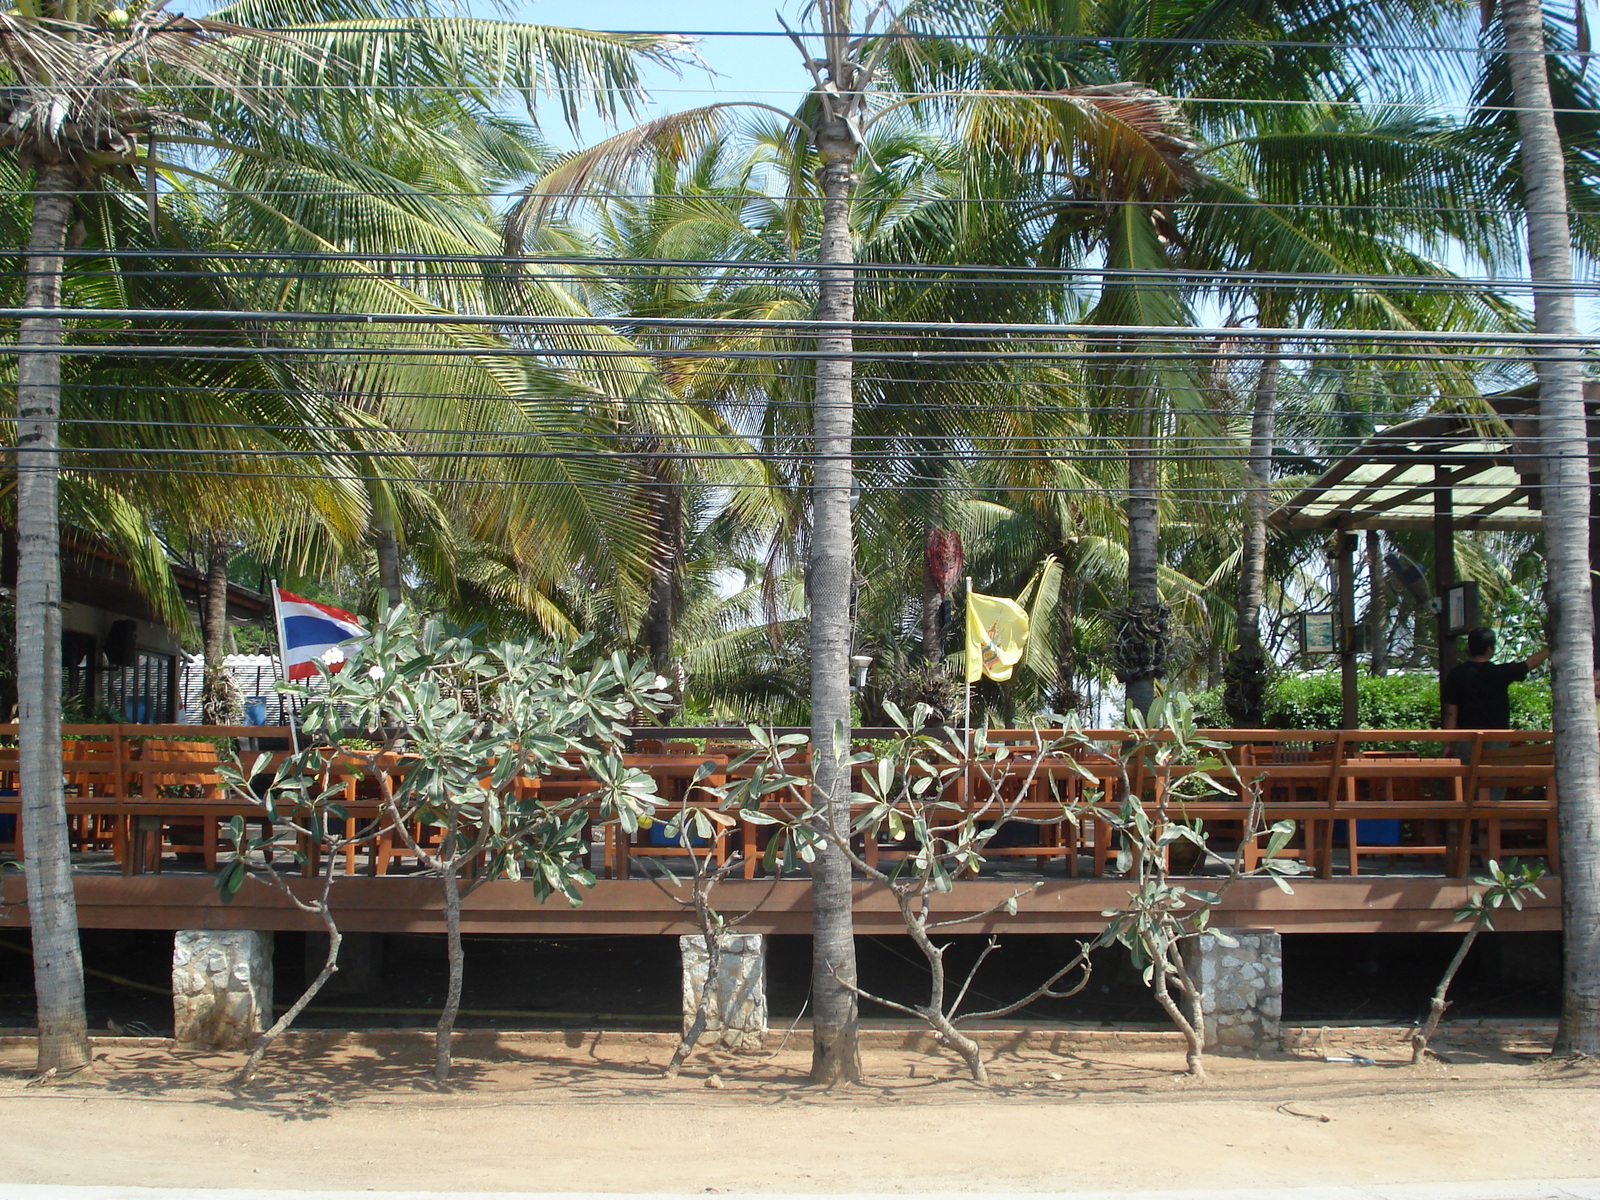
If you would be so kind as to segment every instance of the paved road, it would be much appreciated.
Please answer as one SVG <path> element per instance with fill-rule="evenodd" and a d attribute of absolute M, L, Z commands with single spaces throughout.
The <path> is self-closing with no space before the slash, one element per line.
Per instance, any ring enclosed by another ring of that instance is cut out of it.
<path fill-rule="evenodd" d="M 1600 1178 L 1532 1181 L 1489 1181 L 1462 1183 L 1303 1187 L 1272 1189 L 1234 1189 L 1064 1193 L 1074 1200 L 1600 1200 Z M 182 1189 L 102 1186 L 0 1184 L 0 1200 L 620 1200 L 617 1193 L 547 1193 L 398 1191 L 307 1191 L 283 1189 Z M 1039 1193 L 988 1193 L 966 1192 L 881 1195 L 828 1194 L 827 1200 L 1038 1200 Z M 717 1200 L 817 1200 L 815 1195 L 717 1193 Z M 644 1193 L 637 1200 L 706 1200 L 706 1194 Z"/>

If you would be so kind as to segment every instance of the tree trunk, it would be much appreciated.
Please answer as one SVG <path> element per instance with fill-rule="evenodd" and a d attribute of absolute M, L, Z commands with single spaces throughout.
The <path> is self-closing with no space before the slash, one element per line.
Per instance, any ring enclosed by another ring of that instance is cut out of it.
<path fill-rule="evenodd" d="M 920 630 L 921 651 L 926 662 L 936 666 L 943 663 L 945 659 L 943 607 L 945 600 L 939 584 L 933 577 L 932 571 L 924 566 Z"/>
<path fill-rule="evenodd" d="M 1552 624 L 1553 720 L 1561 850 L 1564 957 L 1563 1013 L 1555 1045 L 1556 1052 L 1600 1054 L 1600 766 L 1593 687 L 1594 646 L 1589 559 L 1590 476 L 1580 355 L 1572 286 L 1572 268 L 1563 153 L 1555 121 L 1544 57 L 1543 14 L 1537 0 L 1502 0 L 1502 17 L 1520 132 L 1530 266 L 1537 332 L 1574 339 L 1569 346 L 1544 348 L 1536 360 L 1540 399 L 1542 511 Z"/>
<path fill-rule="evenodd" d="M 712 997 L 719 984 L 722 955 L 722 934 L 708 897 L 709 886 L 703 861 L 696 858 L 697 876 L 694 882 L 694 907 L 706 952 L 706 972 L 698 993 L 694 1018 L 681 1036 L 670 1061 L 663 1073 L 665 1079 L 676 1079 L 682 1067 L 706 1029 Z M 727 1016 L 719 1013 L 724 1022 Z"/>
<path fill-rule="evenodd" d="M 205 669 L 202 693 L 202 723 L 207 725 L 230 724 L 240 716 L 236 693 L 224 664 L 228 645 L 227 600 L 230 561 L 234 547 L 224 536 L 211 539 L 206 552 L 205 590 L 203 622 Z"/>
<path fill-rule="evenodd" d="M 1198 1081 L 1205 1082 L 1203 1016 L 1195 988 L 1184 972 L 1175 939 L 1168 948 L 1156 949 L 1156 939 L 1149 938 L 1146 945 L 1153 950 L 1151 964 L 1153 993 L 1158 1003 L 1184 1039 L 1186 1072 Z M 1174 982 L 1179 983 L 1179 997 L 1172 997 L 1170 985 Z"/>
<path fill-rule="evenodd" d="M 324 847 L 323 884 L 316 914 L 322 922 L 329 940 L 324 962 L 318 974 L 297 999 L 257 1041 L 235 1081 L 237 1087 L 246 1087 L 252 1083 L 263 1059 L 277 1039 L 288 1030 L 338 970 L 338 959 L 342 943 L 342 936 L 330 907 L 329 898 L 339 855 L 333 847 Z"/>
<path fill-rule="evenodd" d="M 1059 632 L 1057 641 L 1058 653 L 1057 711 L 1064 713 L 1072 712 L 1085 719 L 1084 709 L 1086 696 L 1078 690 L 1075 625 L 1078 596 L 1077 563 L 1076 551 L 1063 546 L 1060 556 L 1064 576 L 1059 594 L 1058 611 Z"/>
<path fill-rule="evenodd" d="M 1128 469 L 1129 487 L 1127 505 L 1128 537 L 1128 580 L 1130 604 L 1136 611 L 1149 612 L 1160 606 L 1159 565 L 1158 461 L 1155 455 L 1156 418 L 1153 409 L 1155 399 L 1150 388 L 1143 392 L 1144 413 L 1139 416 L 1140 433 L 1130 450 Z M 1141 674 L 1127 681 L 1128 705 L 1142 713 L 1148 711 L 1154 699 L 1154 675 Z"/>
<path fill-rule="evenodd" d="M 819 334 L 813 410 L 814 458 L 809 579 L 809 632 L 813 802 L 817 817 L 842 837 L 848 835 L 850 779 L 847 765 L 850 720 L 851 586 L 854 568 L 851 514 L 853 410 L 852 333 L 846 326 Z M 824 839 L 813 865 L 813 1083 L 826 1086 L 859 1080 L 858 1003 L 852 988 L 856 983 L 851 865 L 841 847 Z M 836 117 L 823 125 L 816 142 L 822 157 L 823 221 L 819 254 L 819 321 L 849 323 L 854 317 L 853 247 L 850 220 L 857 148 L 847 125 Z"/>
<path fill-rule="evenodd" d="M 1366 536 L 1367 568 L 1369 583 L 1368 633 L 1370 657 L 1369 673 L 1374 676 L 1386 675 L 1388 667 L 1388 631 L 1387 624 L 1388 602 L 1381 538 L 1379 530 L 1368 530 Z"/>
<path fill-rule="evenodd" d="M 679 567 L 685 551 L 685 538 L 681 492 L 666 476 L 664 462 L 647 462 L 646 502 L 651 535 L 648 600 L 640 637 L 652 667 L 658 674 L 671 679 L 674 674 L 673 634 Z"/>
<path fill-rule="evenodd" d="M 374 540 L 379 584 L 384 592 L 390 609 L 396 607 L 404 601 L 404 589 L 399 543 L 393 514 L 386 511 L 374 514 Z"/>
<path fill-rule="evenodd" d="M 1266 562 L 1267 524 L 1271 509 L 1271 464 L 1274 447 L 1276 406 L 1281 372 L 1280 342 L 1272 338 L 1263 343 L 1263 356 L 1254 393 L 1246 496 L 1246 517 L 1243 532 L 1236 606 L 1237 620 L 1237 648 L 1231 657 L 1228 699 L 1229 717 L 1237 728 L 1259 728 L 1263 720 L 1265 661 L 1259 632 Z"/>
<path fill-rule="evenodd" d="M 91 1062 L 87 1036 L 83 976 L 62 777 L 61 710 L 61 613 L 59 483 L 60 346 L 63 338 L 62 320 L 53 316 L 29 316 L 19 322 L 17 370 L 17 515 L 18 549 L 16 616 L 20 783 L 25 870 L 37 1001 L 38 1069 L 63 1074 L 83 1069 Z M 76 171 L 59 163 L 38 168 L 27 259 L 24 304 L 29 309 L 60 308 L 64 243 L 80 181 Z"/>
<path fill-rule="evenodd" d="M 1476 922 L 1463 938 L 1455 954 L 1447 967 L 1431 1000 L 1428 1015 L 1412 1036 L 1412 1061 L 1414 1065 L 1421 1062 L 1428 1049 L 1428 1044 L 1448 1006 L 1447 993 L 1454 978 L 1465 959 L 1482 927 Z"/>
<path fill-rule="evenodd" d="M 459 1012 L 464 972 L 464 955 L 461 931 L 461 900 L 456 859 L 441 852 L 441 882 L 446 922 L 448 978 L 447 994 L 437 1026 L 435 1076 L 440 1083 L 447 1081 L 451 1067 L 453 1028 Z"/>

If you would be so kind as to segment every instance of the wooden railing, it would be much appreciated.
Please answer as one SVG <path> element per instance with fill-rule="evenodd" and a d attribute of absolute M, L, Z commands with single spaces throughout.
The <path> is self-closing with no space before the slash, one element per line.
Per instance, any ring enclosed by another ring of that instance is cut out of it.
<path fill-rule="evenodd" d="M 1413 856 L 1438 861 L 1447 876 L 1467 875 L 1474 857 L 1539 856 L 1557 870 L 1553 744 L 1548 731 L 1376 730 L 1214 730 L 1203 735 L 1224 745 L 1239 782 L 1194 799 L 1162 788 L 1193 768 L 1179 766 L 1159 777 L 1135 762 L 1128 784 L 1165 819 L 1200 821 L 1222 841 L 1242 833 L 1246 793 L 1259 793 L 1265 821 L 1293 820 L 1298 834 L 1284 853 L 1298 856 L 1324 877 L 1334 873 L 1341 843 L 1345 871 L 1359 875 L 1364 856 Z M 218 742 L 237 737 L 286 744 L 290 731 L 283 727 L 216 726 L 66 725 L 62 767 L 73 842 L 80 850 L 110 850 L 128 874 L 159 868 L 165 849 L 192 849 L 208 869 L 216 866 L 220 825 L 235 816 L 262 822 L 262 808 L 225 792 L 217 772 Z M 1050 819 L 1097 787 L 1103 803 L 1118 803 L 1125 783 L 1114 754 L 1131 736 L 1120 730 L 1087 731 L 1104 752 L 1039 753 L 1060 731 L 1000 730 L 987 737 L 1012 744 L 1010 759 L 984 776 L 990 795 L 970 785 L 956 792 L 973 804 L 991 800 L 994 789 L 1015 785 L 1007 800 L 1037 840 L 994 837 L 987 852 L 993 858 L 1033 858 L 1041 868 L 1052 861 L 1074 876 L 1085 860 L 1094 874 L 1105 874 L 1117 851 L 1115 832 L 1092 816 L 1076 825 Z M 626 762 L 656 776 L 661 794 L 676 804 L 711 802 L 704 788 L 690 794 L 689 778 L 703 761 L 713 764 L 707 785 L 719 784 L 749 736 L 740 729 L 638 729 Z M 602 824 L 604 873 L 627 878 L 641 858 L 684 854 L 684 847 L 649 831 L 631 836 Z M 15 725 L 0 725 L 0 850 L 21 850 Z M 717 855 L 742 852 L 744 875 L 757 875 L 766 828 L 744 821 L 709 848 Z M 330 773 L 343 779 L 353 820 L 377 817 L 373 779 L 335 760 Z M 578 799 L 596 786 L 575 766 L 526 781 L 528 789 Z M 367 869 L 381 875 L 402 849 L 391 834 L 372 839 Z M 869 862 L 901 851 L 884 836 L 861 847 Z M 858 729 L 858 745 L 898 731 Z M 1259 846 L 1245 846 L 1246 866 L 1259 863 Z"/>

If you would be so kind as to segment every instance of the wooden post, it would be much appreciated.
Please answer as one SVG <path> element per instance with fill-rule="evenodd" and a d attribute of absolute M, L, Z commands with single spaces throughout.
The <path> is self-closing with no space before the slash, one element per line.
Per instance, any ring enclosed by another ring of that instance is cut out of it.
<path fill-rule="evenodd" d="M 1434 596 L 1441 609 L 1437 615 L 1439 675 L 1441 690 L 1445 678 L 1458 661 L 1457 638 L 1446 634 L 1448 614 L 1444 607 L 1446 589 L 1455 579 L 1453 496 L 1452 480 L 1443 467 L 1435 466 L 1434 521 Z"/>
<path fill-rule="evenodd" d="M 1358 674 L 1355 647 L 1354 557 L 1358 540 L 1356 535 L 1341 527 L 1335 533 L 1335 560 L 1342 704 L 1341 729 L 1354 729 L 1359 727 Z"/>
<path fill-rule="evenodd" d="M 1380 531 L 1370 528 L 1366 534 L 1367 571 L 1369 584 L 1368 639 L 1369 673 L 1375 677 L 1387 674 L 1387 599 Z"/>

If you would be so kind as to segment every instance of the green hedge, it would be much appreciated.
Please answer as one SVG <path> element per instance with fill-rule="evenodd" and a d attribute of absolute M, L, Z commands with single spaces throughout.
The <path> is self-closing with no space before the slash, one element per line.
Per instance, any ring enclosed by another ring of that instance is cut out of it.
<path fill-rule="evenodd" d="M 1439 719 L 1438 680 L 1432 673 L 1411 672 L 1381 676 L 1360 675 L 1358 681 L 1359 725 L 1370 729 L 1436 728 Z M 1279 675 L 1269 686 L 1264 713 L 1266 727 L 1292 729 L 1336 729 L 1341 724 L 1342 706 L 1340 676 L 1335 672 Z M 1548 728 L 1551 717 L 1551 695 L 1547 679 L 1539 678 L 1510 686 L 1513 727 L 1535 729 Z M 1192 695 L 1197 718 L 1203 727 L 1227 727 L 1229 723 L 1219 687 Z"/>

